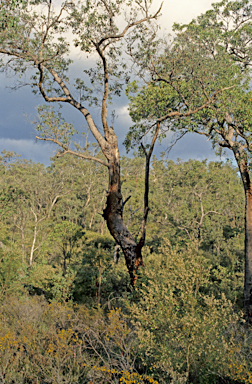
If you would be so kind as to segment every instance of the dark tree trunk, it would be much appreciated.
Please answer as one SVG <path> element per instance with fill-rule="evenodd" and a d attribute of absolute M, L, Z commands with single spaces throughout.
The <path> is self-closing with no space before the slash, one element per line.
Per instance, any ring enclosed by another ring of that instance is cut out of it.
<path fill-rule="evenodd" d="M 244 292 L 244 306 L 249 323 L 252 322 L 252 191 L 250 177 L 249 172 L 247 167 L 247 163 L 244 159 L 238 163 L 244 187 L 245 195 L 245 269 Z"/>
<path fill-rule="evenodd" d="M 135 276 L 135 272 L 142 263 L 141 251 L 138 246 L 134 238 L 126 226 L 123 221 L 123 200 L 121 191 L 120 170 L 120 160 L 116 137 L 111 128 L 110 130 L 110 134 L 107 139 L 110 145 L 109 154 L 107 157 L 109 165 L 109 183 L 107 197 L 106 207 L 103 212 L 103 216 L 106 221 L 109 230 L 118 245 L 119 244 L 124 254 L 126 263 L 130 276 L 132 285 L 134 285 L 136 277 Z"/>
<path fill-rule="evenodd" d="M 244 305 L 250 322 L 252 322 L 252 191 L 250 187 L 245 193 L 245 271 L 244 294 Z"/>

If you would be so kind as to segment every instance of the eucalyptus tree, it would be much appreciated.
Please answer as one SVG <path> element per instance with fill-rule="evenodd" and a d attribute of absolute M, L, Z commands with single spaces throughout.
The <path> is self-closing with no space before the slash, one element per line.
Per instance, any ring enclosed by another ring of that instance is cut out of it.
<path fill-rule="evenodd" d="M 2 64 L 4 68 L 11 68 L 20 76 L 28 70 L 33 68 L 31 83 L 34 92 L 39 92 L 46 102 L 56 102 L 69 105 L 83 116 L 104 157 L 90 155 L 87 151 L 70 146 L 71 136 L 75 132 L 72 126 L 63 121 L 61 117 L 44 108 L 41 111 L 40 128 L 41 132 L 40 139 L 53 142 L 61 147 L 60 155 L 71 154 L 76 155 L 83 159 L 97 162 L 108 168 L 109 179 L 106 204 L 103 215 L 110 232 L 123 251 L 132 282 L 134 282 L 134 272 L 142 263 L 141 251 L 145 240 L 146 224 L 148 213 L 148 192 L 149 186 L 148 175 L 150 159 L 160 126 L 158 123 L 150 149 L 142 147 L 146 157 L 146 176 L 144 202 L 144 211 L 139 241 L 135 239 L 123 221 L 123 209 L 125 202 L 122 197 L 120 175 L 120 159 L 117 138 L 114 128 L 109 126 L 108 105 L 115 95 L 120 95 L 124 82 L 129 80 L 123 53 L 123 49 L 130 49 L 132 45 L 140 47 L 139 52 L 147 61 L 156 44 L 155 38 L 157 29 L 156 21 L 161 9 L 154 14 L 150 12 L 151 1 L 132 0 L 128 1 L 122 0 L 66 1 L 54 7 L 54 0 L 24 0 L 15 9 L 7 8 L 9 19 L 15 15 L 15 22 L 0 31 L 0 52 L 3 57 Z M 66 75 L 71 61 L 67 55 L 73 52 L 70 48 L 71 40 L 66 33 L 70 31 L 74 34 L 73 45 L 93 61 L 86 60 L 84 70 L 86 76 L 71 83 Z M 186 103 L 182 109 L 178 104 L 175 115 L 179 117 L 190 115 L 212 103 L 220 91 L 218 86 L 204 103 L 199 103 L 195 109 L 187 108 Z M 100 121 L 95 121 L 91 113 L 90 105 L 99 109 Z M 98 58 L 97 63 L 93 64 L 94 57 Z M 103 133 L 99 128 L 101 123 Z M 173 112 L 168 116 L 173 116 Z"/>
<path fill-rule="evenodd" d="M 231 150 L 236 160 L 240 173 L 244 188 L 245 198 L 245 271 L 244 294 L 244 303 L 249 319 L 252 320 L 252 191 L 250 171 L 250 166 L 252 150 L 252 138 L 251 134 L 252 120 L 252 114 L 251 110 L 252 102 L 252 92 L 250 83 L 251 79 L 252 49 L 251 37 L 252 31 L 252 5 L 250 1 L 246 0 L 237 2 L 223 1 L 215 6 L 213 12 L 203 15 L 190 25 L 186 27 L 180 27 L 183 33 L 190 34 L 192 41 L 196 44 L 208 44 L 207 49 L 209 55 L 221 54 L 224 52 L 230 56 L 233 61 L 232 66 L 238 68 L 241 73 L 241 86 L 233 90 L 224 98 L 210 108 L 197 116 L 193 122 L 197 127 L 192 130 L 211 139 L 215 148 L 220 151 L 224 148 Z M 205 32 L 206 25 L 209 26 L 210 33 L 207 38 Z"/>
<path fill-rule="evenodd" d="M 15 14 L 15 8 L 19 6 L 22 1 L 23 0 L 2 0 L 0 4 L 0 26 L 3 31 L 9 27 L 13 27 L 18 20 L 17 16 Z M 10 15 L 10 11 L 12 11 L 11 13 Z"/>
<path fill-rule="evenodd" d="M 157 18 L 159 11 L 152 15 L 150 11 L 150 2 L 129 1 L 129 3 L 122 0 L 110 1 L 105 0 L 87 1 L 62 1 L 60 6 L 53 4 L 53 0 L 36 0 L 32 1 L 23 1 L 15 10 L 16 22 L 11 26 L 7 25 L 0 33 L 0 53 L 5 57 L 9 57 L 1 62 L 4 68 L 12 68 L 17 73 L 22 75 L 28 68 L 36 68 L 32 75 L 33 92 L 40 92 L 46 102 L 57 102 L 69 104 L 83 115 L 90 130 L 102 151 L 104 158 L 93 156 L 83 151 L 72 151 L 66 138 L 66 131 L 71 134 L 71 127 L 62 125 L 57 132 L 51 127 L 57 128 L 47 120 L 47 128 L 51 128 L 50 134 L 46 128 L 41 135 L 43 139 L 52 141 L 61 146 L 63 154 L 70 153 L 75 154 L 83 159 L 95 161 L 107 167 L 109 175 L 109 186 L 107 196 L 107 205 L 103 213 L 109 229 L 116 241 L 123 249 L 128 269 L 133 280 L 134 268 L 141 263 L 141 250 L 132 235 L 123 222 L 122 215 L 123 198 L 121 193 L 119 153 L 117 139 L 114 129 L 110 127 L 107 115 L 108 103 L 114 94 L 120 94 L 123 82 L 127 76 L 124 65 L 121 59 L 123 39 L 130 33 L 141 36 L 151 34 L 156 31 L 152 22 Z M 91 61 L 85 61 L 89 68 L 86 73 L 90 80 L 76 79 L 70 87 L 67 76 L 67 71 L 71 60 L 66 56 L 70 51 L 70 43 L 67 39 L 66 32 L 71 30 L 74 35 L 74 45 L 87 56 L 92 59 L 96 53 L 98 60 L 96 68 Z M 95 123 L 88 107 L 95 104 L 100 111 L 103 134 L 99 130 L 99 123 Z M 13 17 L 14 12 L 12 8 L 7 8 L 9 18 Z M 41 127 L 44 122 L 45 112 L 42 117 Z M 128 13 L 122 21 L 125 9 Z M 93 83 L 97 92 L 91 88 Z"/>
<path fill-rule="evenodd" d="M 199 134 L 204 135 L 212 141 L 213 145 L 220 153 L 224 149 L 231 150 L 238 165 L 245 193 L 245 271 L 244 294 L 244 303 L 249 319 L 252 320 L 252 192 L 250 168 L 252 149 L 252 138 L 251 134 L 252 120 L 252 114 L 251 110 L 252 102 L 251 77 L 252 51 L 252 3 L 247 0 L 236 2 L 224 1 L 215 6 L 213 12 L 202 16 L 189 26 L 178 28 L 184 33 L 188 34 L 195 45 L 204 44 L 207 48 L 207 54 L 213 56 L 225 54 L 234 62 L 229 64 L 239 70 L 240 86 L 235 88 L 210 108 L 197 116 L 189 123 L 188 128 L 194 126 L 192 130 Z M 210 27 L 210 33 L 207 38 L 205 32 L 206 25 Z M 227 73 L 231 75 L 231 71 L 227 68 Z"/>
<path fill-rule="evenodd" d="M 252 190 L 249 170 L 250 166 L 252 145 L 251 140 L 251 133 L 252 117 L 251 108 L 252 102 L 251 82 L 252 32 L 252 6 L 250 0 L 240 0 L 236 1 L 224 0 L 213 5 L 212 9 L 186 25 L 175 24 L 176 37 L 172 45 L 166 42 L 163 54 L 159 57 L 151 58 L 149 63 L 139 63 L 146 66 L 154 81 L 140 90 L 135 84 L 131 84 L 129 91 L 139 91 L 136 98 L 131 97 L 131 116 L 136 123 L 132 128 L 126 142 L 130 146 L 135 139 L 138 143 L 155 121 L 159 121 L 163 123 L 161 130 L 163 134 L 170 128 L 182 135 L 189 131 L 204 135 L 211 140 L 215 149 L 220 152 L 224 147 L 232 151 L 238 165 L 245 192 L 245 268 L 244 303 L 249 318 L 252 319 Z M 219 93 L 215 101 L 188 118 L 182 120 L 174 119 L 168 119 L 167 108 L 173 109 L 179 104 L 183 109 L 186 104 L 191 108 L 203 101 L 209 100 L 213 91 L 213 85 L 226 88 L 225 93 Z"/>

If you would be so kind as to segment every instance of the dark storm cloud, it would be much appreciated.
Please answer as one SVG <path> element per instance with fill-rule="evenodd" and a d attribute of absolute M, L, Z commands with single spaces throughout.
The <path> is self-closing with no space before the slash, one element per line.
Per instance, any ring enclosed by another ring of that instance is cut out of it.
<path fill-rule="evenodd" d="M 37 162 L 42 162 L 48 165 L 50 157 L 54 154 L 57 146 L 39 143 L 35 144 L 35 139 L 36 131 L 32 121 L 36 120 L 37 114 L 37 106 L 44 103 L 43 97 L 33 95 L 29 87 L 22 88 L 15 91 L 11 91 L 5 88 L 10 82 L 1 73 L 0 102 L 1 117 L 0 122 L 0 150 L 5 149 L 15 151 L 27 159 L 31 159 Z M 210 142 L 206 142 L 206 138 L 197 136 L 196 134 L 188 134 L 174 146 L 168 157 L 174 161 L 178 158 L 186 161 L 190 158 L 203 159 L 218 159 L 213 153 Z M 127 99 L 125 95 L 120 98 L 114 100 L 114 104 L 110 108 L 111 110 L 115 109 L 117 116 L 114 123 L 114 127 L 118 137 L 121 155 L 125 155 L 126 151 L 122 144 L 129 128 L 132 123 L 127 110 Z M 78 111 L 73 109 L 70 105 L 64 105 L 62 111 L 65 118 L 69 123 L 73 123 L 75 128 L 80 132 L 87 131 L 87 126 L 83 117 Z M 172 135 L 168 135 L 168 138 L 161 145 L 157 143 L 155 150 L 155 155 L 159 156 L 162 151 L 165 151 L 172 141 Z M 98 126 L 101 128 L 101 122 L 99 110 L 92 109 L 91 111 Z M 90 133 L 89 138 L 92 142 L 92 136 Z M 11 80 L 11 86 L 14 82 Z"/>
<path fill-rule="evenodd" d="M 207 139 L 206 137 L 198 135 L 194 133 L 188 133 L 174 145 L 168 155 L 168 158 L 174 161 L 178 159 L 183 160 L 181 161 L 186 161 L 190 159 L 195 159 L 201 161 L 206 159 L 209 161 L 219 161 L 221 160 L 219 156 L 216 156 L 212 149 L 211 143 Z M 167 142 L 162 143 L 161 148 L 166 149 L 170 144 L 174 140 L 168 138 Z"/>
<path fill-rule="evenodd" d="M 47 143 L 35 142 L 35 140 L 31 140 L 23 139 L 20 140 L 4 138 L 0 138 L 0 153 L 4 150 L 15 152 L 19 155 L 21 155 L 23 159 L 31 160 L 37 163 L 42 163 L 47 166 L 51 165 L 50 164 L 50 158 L 56 154 L 57 150 L 56 146 Z"/>
<path fill-rule="evenodd" d="M 35 106 L 37 102 L 33 96 L 32 98 L 31 90 L 27 88 L 20 89 L 16 91 L 11 91 L 4 86 L 8 84 L 8 79 L 5 79 L 3 75 L 1 75 L 0 100 L 0 111 L 1 115 L 0 124 L 0 138 L 19 139 L 31 139 L 32 133 L 34 136 L 34 129 L 31 123 L 27 119 L 30 116 L 35 116 Z M 28 117 L 26 119 L 25 115 Z"/>

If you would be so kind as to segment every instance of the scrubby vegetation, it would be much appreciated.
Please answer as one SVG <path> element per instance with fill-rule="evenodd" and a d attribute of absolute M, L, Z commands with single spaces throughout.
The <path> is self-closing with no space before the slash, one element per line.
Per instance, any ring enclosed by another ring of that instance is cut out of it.
<path fill-rule="evenodd" d="M 190 383 L 252 383 L 251 350 L 251 330 L 244 320 L 242 311 L 244 222 L 243 215 L 242 187 L 237 171 L 230 163 L 198 161 L 176 162 L 154 159 L 151 167 L 150 214 L 144 257 L 145 268 L 139 270 L 135 289 L 132 289 L 123 257 L 114 260 L 115 243 L 104 224 L 101 213 L 105 203 L 106 176 L 101 166 L 73 158 L 53 159 L 49 168 L 23 160 L 13 153 L 3 152 L 1 160 L 1 242 L 0 279 L 1 283 L 0 336 L 0 379 L 2 383 Z M 124 209 L 125 221 L 133 234 L 137 236 L 142 213 L 140 196 L 144 187 L 144 163 L 142 157 L 122 158 L 123 197 L 131 196 Z"/>
<path fill-rule="evenodd" d="M 120 383 L 217 384 L 252 383 L 251 351 L 252 295 L 252 240 L 251 125 L 252 4 L 250 0 L 223 0 L 187 25 L 173 24 L 173 35 L 160 38 L 158 21 L 162 6 L 152 11 L 152 0 L 82 0 L 78 1 L 26 0 L 2 0 L 0 6 L 0 70 L 18 78 L 17 87 L 29 84 L 34 94 L 39 93 L 48 104 L 38 107 L 36 139 L 54 143 L 59 151 L 49 167 L 23 160 L 14 153 L 3 151 L 0 160 L 0 382 L 4 384 L 63 384 Z M 235 158 L 237 169 L 229 162 L 169 161 L 152 157 L 156 141 L 165 138 L 169 132 L 175 132 L 173 145 L 188 132 L 206 136 L 217 153 L 222 154 L 223 147 Z M 130 128 L 116 122 L 117 106 L 115 99 L 125 90 L 129 100 L 129 110 L 133 124 Z M 85 122 L 81 128 L 82 139 L 77 142 L 78 133 L 72 124 L 63 118 L 71 119 L 73 112 L 81 114 Z M 132 158 L 121 157 L 119 153 L 124 128 L 126 150 L 134 149 L 139 154 Z M 73 60 L 84 76 L 76 78 L 68 71 Z M 92 151 L 87 138 L 90 131 L 94 141 Z M 77 63 L 77 49 L 82 61 Z M 87 141 L 82 145 L 84 134 Z"/>

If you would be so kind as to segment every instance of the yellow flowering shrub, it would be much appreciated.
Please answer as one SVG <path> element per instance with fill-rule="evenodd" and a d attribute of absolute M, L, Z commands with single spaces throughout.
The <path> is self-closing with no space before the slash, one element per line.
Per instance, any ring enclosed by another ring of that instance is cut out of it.
<path fill-rule="evenodd" d="M 3 304 L 0 311 L 0 317 L 3 326 L 0 332 L 0 381 L 4 383 L 20 384 L 22 382 L 31 382 L 35 384 L 50 383 L 54 384 L 71 383 L 77 383 L 80 378 L 85 378 L 90 369 L 89 366 L 92 365 L 92 358 L 87 358 L 85 349 L 77 333 L 73 328 L 75 316 L 73 308 L 56 303 L 49 304 L 42 299 L 34 298 L 26 298 L 19 300 L 10 298 L 10 302 Z"/>
<path fill-rule="evenodd" d="M 139 375 L 139 374 L 127 371 L 118 371 L 114 369 L 107 369 L 103 367 L 97 367 L 96 366 L 92 367 L 93 372 L 94 371 L 103 372 L 103 373 L 108 374 L 107 379 L 108 380 L 110 380 L 112 375 L 113 376 L 119 380 L 118 383 L 133 384 L 148 384 L 146 383 L 154 384 L 158 384 L 158 382 L 151 377 L 146 375 Z"/>
<path fill-rule="evenodd" d="M 127 318 L 120 308 L 113 308 L 105 314 L 100 307 L 96 310 L 89 310 L 83 306 L 76 306 L 53 302 L 49 304 L 42 298 L 27 298 L 22 299 L 10 298 L 4 302 L 0 310 L 0 320 L 2 326 L 0 330 L 0 382 L 7 384 L 19 384 L 23 382 L 30 382 L 36 384 L 50 384 L 95 383 L 99 384 L 120 383 L 159 384 L 149 375 L 139 375 L 134 368 L 137 341 L 135 333 L 131 328 Z"/>
<path fill-rule="evenodd" d="M 237 342 L 228 352 L 228 371 L 227 376 L 231 378 L 231 379 L 240 383 L 248 384 L 252 384 L 252 348 L 251 331 L 250 327 L 240 327 L 239 332 L 237 332 Z"/>

